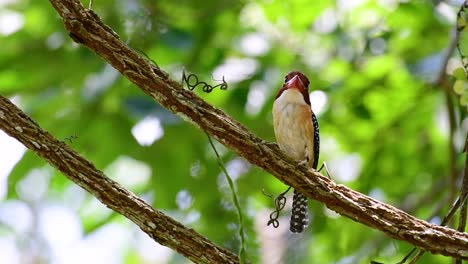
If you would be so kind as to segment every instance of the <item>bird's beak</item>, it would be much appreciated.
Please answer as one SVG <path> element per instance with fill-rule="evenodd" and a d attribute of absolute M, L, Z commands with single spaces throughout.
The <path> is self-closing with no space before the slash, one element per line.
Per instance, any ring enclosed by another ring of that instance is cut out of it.
<path fill-rule="evenodd" d="M 295 75 L 294 77 L 284 84 L 284 86 L 286 89 L 290 89 L 295 88 L 301 91 L 307 90 L 307 89 L 303 83 L 298 75 Z"/>

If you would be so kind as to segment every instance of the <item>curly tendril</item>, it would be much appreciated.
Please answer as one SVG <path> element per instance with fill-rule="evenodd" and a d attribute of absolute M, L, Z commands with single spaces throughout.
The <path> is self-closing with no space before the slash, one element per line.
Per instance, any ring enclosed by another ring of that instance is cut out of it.
<path fill-rule="evenodd" d="M 206 93 L 211 93 L 214 89 L 219 87 L 221 90 L 225 90 L 228 88 L 228 84 L 225 80 L 224 75 L 220 83 L 214 86 L 211 85 L 203 81 L 199 81 L 199 78 L 194 74 L 190 74 L 187 76 L 183 70 L 182 81 L 184 83 L 185 83 L 188 89 L 193 91 L 196 87 L 201 87 L 202 91 Z"/>
<path fill-rule="evenodd" d="M 271 223 L 275 229 L 279 227 L 279 222 L 278 220 L 280 212 L 284 209 L 287 200 L 285 196 L 289 191 L 292 187 L 288 187 L 287 190 L 280 194 L 275 198 L 274 199 L 275 210 L 270 214 L 270 219 L 267 224 L 268 227 Z M 265 193 L 264 189 L 262 191 L 264 195 L 273 199 L 273 195 Z"/>
<path fill-rule="evenodd" d="M 278 228 L 279 226 L 279 222 L 278 220 L 280 212 L 284 209 L 287 200 L 285 196 L 290 190 L 293 187 L 288 187 L 284 192 L 279 194 L 276 198 L 274 198 L 274 203 L 275 209 L 270 215 L 270 219 L 267 223 L 267 227 L 271 224 L 274 228 Z M 325 168 L 328 178 L 332 179 L 331 178 L 328 168 L 325 162 L 324 161 L 322 165 L 319 169 L 318 172 L 319 172 L 324 168 Z M 262 189 L 262 193 L 266 196 L 272 199 L 273 199 L 274 196 L 271 194 L 267 194 L 264 189 Z"/>

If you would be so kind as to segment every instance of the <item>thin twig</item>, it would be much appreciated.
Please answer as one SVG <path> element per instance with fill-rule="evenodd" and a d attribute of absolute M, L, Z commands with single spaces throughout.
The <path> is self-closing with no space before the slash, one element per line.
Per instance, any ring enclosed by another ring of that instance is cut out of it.
<path fill-rule="evenodd" d="M 465 162 L 464 175 L 461 188 L 460 195 L 462 197 L 466 197 L 468 193 L 468 133 L 467 133 L 464 150 L 465 154 Z M 467 219 L 467 204 L 466 199 L 465 199 L 460 210 L 460 215 L 459 220 L 458 231 L 464 232 L 465 230 Z M 456 261 L 457 264 L 461 264 L 462 260 L 458 258 Z"/>
<path fill-rule="evenodd" d="M 438 76 L 433 85 L 443 88 L 445 97 L 448 116 L 450 133 L 449 134 L 449 157 L 448 155 L 449 163 L 449 179 L 448 177 L 449 200 L 453 201 L 455 196 L 456 190 L 456 181 L 457 177 L 456 170 L 456 152 L 454 144 L 454 135 L 456 128 L 456 121 L 455 110 L 451 93 L 451 86 L 447 82 L 447 76 L 446 71 L 449 60 L 458 46 L 460 36 L 460 32 L 457 25 L 451 30 L 451 38 L 449 43 L 449 47 L 446 49 L 441 66 L 439 70 Z M 459 13 L 460 13 L 464 5 L 461 5 Z"/>
<path fill-rule="evenodd" d="M 463 54 L 461 54 L 459 43 L 461 31 L 464 30 L 458 25 L 461 16 L 468 2 L 466 0 L 460 7 L 459 11 L 457 13 L 457 21 L 456 25 L 452 30 L 450 44 L 445 53 L 442 65 L 439 71 L 438 77 L 435 82 L 435 85 L 444 88 L 444 92 L 447 108 L 450 132 L 449 135 L 449 179 L 448 177 L 449 185 L 449 200 L 453 201 L 455 196 L 456 188 L 457 171 L 456 168 L 456 152 L 454 144 L 454 136 L 456 128 L 456 118 L 451 89 L 452 91 L 452 85 L 448 84 L 446 70 L 449 61 L 456 48 L 460 54 L 463 64 Z"/>
<path fill-rule="evenodd" d="M 413 257 L 409 263 L 410 264 L 415 264 L 422 256 L 422 255 L 426 252 L 422 250 L 418 250 L 417 254 Z"/>
<path fill-rule="evenodd" d="M 243 218 L 241 209 L 240 205 L 235 189 L 233 181 L 228 172 L 215 146 L 214 145 L 212 140 L 209 134 L 205 132 L 208 138 L 210 144 L 216 156 L 218 163 L 224 174 L 229 185 L 231 192 L 232 199 L 237 211 L 239 226 L 238 233 L 240 238 L 239 259 L 239 263 L 242 264 L 246 263 L 245 248 L 245 238 L 244 233 Z"/>
<path fill-rule="evenodd" d="M 457 170 L 456 165 L 456 152 L 454 139 L 457 125 L 456 121 L 455 108 L 452 97 L 451 88 L 445 88 L 444 91 L 449 123 L 449 132 L 448 147 L 449 153 L 448 157 L 449 173 L 448 183 L 449 197 L 449 201 L 453 201 L 456 195 Z"/>

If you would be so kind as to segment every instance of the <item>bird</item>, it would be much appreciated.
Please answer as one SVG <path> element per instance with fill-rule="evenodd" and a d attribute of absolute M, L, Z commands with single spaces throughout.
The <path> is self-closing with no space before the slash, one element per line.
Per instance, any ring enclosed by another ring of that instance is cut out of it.
<path fill-rule="evenodd" d="M 318 121 L 312 109 L 309 96 L 309 80 L 304 74 L 299 71 L 291 71 L 285 76 L 285 80 L 283 86 L 279 90 L 275 98 L 272 111 L 274 124 L 274 133 L 278 147 L 291 158 L 316 169 L 318 164 L 320 144 L 319 127 Z M 308 201 L 307 197 L 294 189 L 293 202 L 290 223 L 290 231 L 293 233 L 302 233 L 308 224 Z"/>

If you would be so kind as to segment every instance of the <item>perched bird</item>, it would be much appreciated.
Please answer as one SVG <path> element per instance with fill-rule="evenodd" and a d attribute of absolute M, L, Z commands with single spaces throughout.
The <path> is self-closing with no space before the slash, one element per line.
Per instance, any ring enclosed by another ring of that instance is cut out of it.
<path fill-rule="evenodd" d="M 277 143 L 282 150 L 293 159 L 304 162 L 316 170 L 319 157 L 319 127 L 317 119 L 311 107 L 308 90 L 309 86 L 309 80 L 304 74 L 298 71 L 292 71 L 286 75 L 284 84 L 278 92 L 273 105 L 274 130 Z M 290 231 L 294 233 L 301 233 L 308 224 L 308 202 L 307 197 L 295 190 L 294 192 L 292 210 L 290 224 Z"/>

